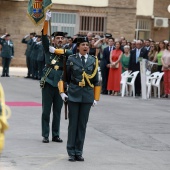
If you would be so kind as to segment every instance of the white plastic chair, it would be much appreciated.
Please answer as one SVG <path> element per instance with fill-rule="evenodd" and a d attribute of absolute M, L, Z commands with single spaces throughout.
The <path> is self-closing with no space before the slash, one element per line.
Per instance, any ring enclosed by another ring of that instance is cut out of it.
<path fill-rule="evenodd" d="M 135 81 L 137 76 L 139 72 L 140 71 L 134 71 L 136 72 L 132 72 L 129 76 L 129 78 L 133 78 L 131 80 L 131 82 L 128 82 L 125 84 L 129 85 L 130 89 L 130 93 L 129 91 L 130 96 L 132 96 L 132 91 L 133 93 L 133 97 L 135 97 Z"/>
<path fill-rule="evenodd" d="M 161 72 L 156 72 L 152 73 L 149 77 L 148 75 L 146 80 L 147 94 L 147 98 L 151 97 L 151 86 L 152 82 L 155 82 L 158 77 L 160 73 Z"/>
<path fill-rule="evenodd" d="M 156 95 L 157 91 L 158 91 L 158 98 L 160 98 L 160 84 L 162 77 L 164 74 L 164 72 L 162 72 L 158 74 L 157 79 L 153 79 L 152 83 L 151 81 L 151 86 L 155 87 L 154 88 L 154 97 L 156 97 Z M 157 89 L 158 89 L 158 90 L 157 90 Z"/>
<path fill-rule="evenodd" d="M 121 96 L 124 97 L 126 91 L 126 95 L 127 93 L 127 83 L 126 85 L 128 78 L 129 77 L 131 72 L 127 71 L 124 72 L 121 74 L 121 79 L 120 83 L 121 87 Z"/>

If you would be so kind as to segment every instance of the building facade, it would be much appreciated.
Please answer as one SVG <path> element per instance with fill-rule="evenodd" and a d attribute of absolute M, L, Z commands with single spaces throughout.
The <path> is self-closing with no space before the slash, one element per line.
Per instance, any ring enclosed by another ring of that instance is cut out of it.
<path fill-rule="evenodd" d="M 170 14 L 167 9 L 170 4 L 170 1 L 168 0 L 141 0 L 137 0 L 137 10 L 136 21 L 135 38 L 138 39 L 146 39 L 150 38 L 156 41 L 165 40 L 170 40 Z"/>
<path fill-rule="evenodd" d="M 167 10 L 167 6 L 169 5 L 169 0 L 148 0 L 141 0 L 104 0 L 100 1 L 94 0 L 87 0 L 82 2 L 78 0 L 52 0 L 53 3 L 51 11 L 52 13 L 52 17 L 51 26 L 52 32 L 57 31 L 61 31 L 68 32 L 68 35 L 72 36 L 78 33 L 82 34 L 86 34 L 90 31 L 96 34 L 102 35 L 106 33 L 112 33 L 113 37 L 118 38 L 122 36 L 126 37 L 127 40 L 131 40 L 140 38 L 144 39 L 149 38 L 155 39 L 156 41 L 160 41 L 160 37 L 164 39 L 169 39 L 169 27 L 155 27 L 154 24 L 155 17 L 168 18 L 168 24 L 170 21 L 170 15 Z M 42 24 L 38 26 L 34 26 L 34 25 L 27 16 L 27 10 L 28 0 L 0 0 L 0 4 L 1 8 L 0 13 L 0 36 L 7 32 L 11 34 L 11 37 L 14 42 L 15 52 L 14 58 L 12 61 L 12 65 L 19 66 L 26 66 L 24 52 L 25 54 L 26 45 L 21 43 L 22 38 L 27 34 L 34 31 L 38 34 L 41 34 Z M 149 8 L 149 10 L 145 10 Z"/>

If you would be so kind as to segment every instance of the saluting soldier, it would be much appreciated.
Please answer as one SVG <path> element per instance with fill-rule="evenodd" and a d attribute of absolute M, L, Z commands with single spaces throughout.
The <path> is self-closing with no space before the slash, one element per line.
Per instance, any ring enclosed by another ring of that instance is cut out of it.
<path fill-rule="evenodd" d="M 31 59 L 31 55 L 30 57 L 31 53 L 31 48 L 33 41 L 34 36 L 35 38 L 36 33 L 32 32 L 34 33 L 30 33 L 30 35 L 26 35 L 22 40 L 21 42 L 27 44 L 27 47 L 25 52 L 26 58 L 26 62 L 28 70 L 27 76 L 24 78 L 31 78 L 32 76 L 32 72 Z"/>
<path fill-rule="evenodd" d="M 86 126 L 88 121 L 89 113 L 92 105 L 96 105 L 100 95 L 100 89 L 98 77 L 98 61 L 97 57 L 88 54 L 89 48 L 89 43 L 87 37 L 80 37 L 76 39 L 75 38 L 74 43 L 77 43 L 77 48 L 79 51 L 79 53 L 69 56 L 67 63 L 67 82 L 69 85 L 67 95 L 64 92 L 62 81 L 59 82 L 60 95 L 64 101 L 68 97 L 69 120 L 68 133 L 67 150 L 69 157 L 68 161 L 84 161 L 84 158 L 82 156 L 83 152 L 83 148 L 86 130 Z"/>
<path fill-rule="evenodd" d="M 14 45 L 11 39 L 10 38 L 10 34 L 7 34 L 3 35 L 0 39 L 0 46 L 2 61 L 2 66 L 3 68 L 1 77 L 10 77 L 9 74 L 9 68 L 11 60 L 14 56 Z"/>
<path fill-rule="evenodd" d="M 38 44 L 38 54 L 37 58 L 38 66 L 38 79 L 40 80 L 43 74 L 43 69 L 45 65 L 45 57 L 44 50 L 42 45 L 42 41 L 41 40 Z"/>
<path fill-rule="evenodd" d="M 68 49 L 65 53 L 65 50 L 60 48 L 62 48 L 62 44 L 64 37 L 64 33 L 62 32 L 56 32 L 52 35 L 54 35 L 54 43 L 55 47 L 50 46 L 48 36 L 47 37 L 48 29 L 48 21 L 50 20 L 51 16 L 51 12 L 47 11 L 45 20 L 42 32 L 42 42 L 45 54 L 45 62 L 46 66 L 43 71 L 43 76 L 41 79 L 40 84 L 42 88 L 42 129 L 43 143 L 49 143 L 49 134 L 50 128 L 49 124 L 50 122 L 50 118 L 51 106 L 53 111 L 52 130 L 52 141 L 55 142 L 63 142 L 63 141 L 60 137 L 60 121 L 61 109 L 63 105 L 63 102 L 61 97 L 59 93 L 58 84 L 59 81 L 63 74 L 63 68 L 64 60 L 73 53 L 69 50 Z M 59 48 L 61 49 L 56 49 Z"/>
<path fill-rule="evenodd" d="M 33 80 L 34 79 L 38 79 L 38 62 L 37 58 L 38 60 L 38 55 L 40 51 L 39 49 L 40 47 L 41 41 L 41 37 L 42 36 L 38 35 L 37 34 L 35 42 L 32 43 L 32 47 L 31 58 L 33 64 L 32 75 Z"/>

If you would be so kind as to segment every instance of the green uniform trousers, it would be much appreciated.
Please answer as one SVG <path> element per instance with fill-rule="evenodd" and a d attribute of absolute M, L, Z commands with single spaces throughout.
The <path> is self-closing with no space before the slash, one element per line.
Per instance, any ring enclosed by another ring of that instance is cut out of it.
<path fill-rule="evenodd" d="M 2 64 L 3 70 L 2 71 L 2 75 L 6 75 L 4 76 L 9 75 L 9 65 L 10 67 L 11 58 L 2 57 Z"/>
<path fill-rule="evenodd" d="M 68 101 L 69 117 L 68 135 L 67 148 L 68 155 L 82 155 L 83 151 L 84 140 L 85 140 L 86 127 L 88 120 L 90 109 L 92 105 L 92 103 L 79 103 Z"/>
<path fill-rule="evenodd" d="M 51 108 L 52 107 L 53 114 L 52 127 L 52 137 L 58 136 L 59 138 L 60 134 L 60 121 L 61 111 L 63 104 L 62 98 L 61 97 L 59 93 L 58 87 L 54 87 L 50 85 L 50 84 L 46 82 L 44 88 L 42 90 L 42 136 L 45 137 L 49 137 L 50 128 L 49 126 L 50 122 L 50 118 Z"/>

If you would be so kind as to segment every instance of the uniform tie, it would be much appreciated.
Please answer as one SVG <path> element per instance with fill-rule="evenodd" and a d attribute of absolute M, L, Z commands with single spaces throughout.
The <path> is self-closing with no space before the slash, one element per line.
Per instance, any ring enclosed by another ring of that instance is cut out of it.
<path fill-rule="evenodd" d="M 83 67 L 85 66 L 85 56 L 81 56 Z"/>

